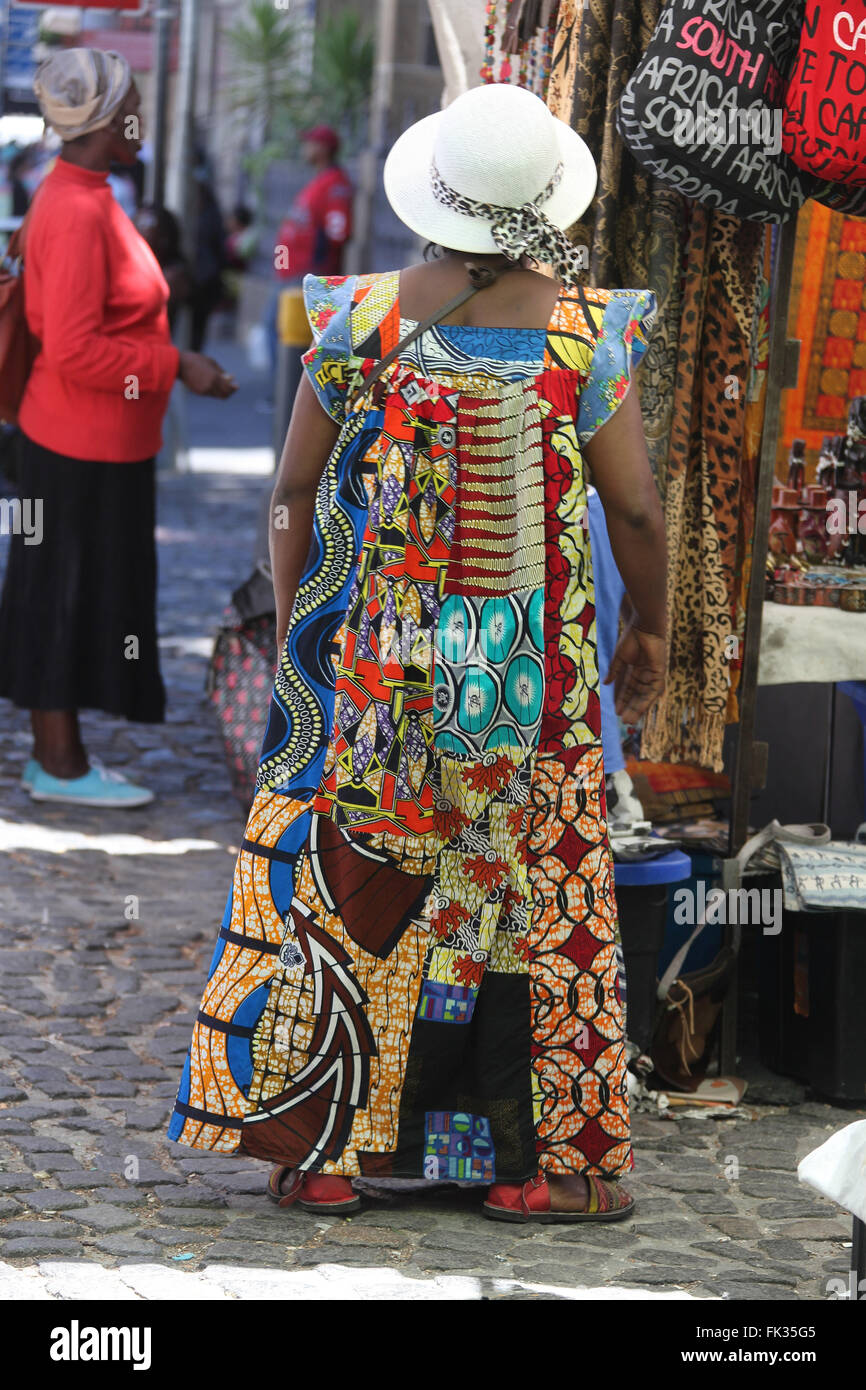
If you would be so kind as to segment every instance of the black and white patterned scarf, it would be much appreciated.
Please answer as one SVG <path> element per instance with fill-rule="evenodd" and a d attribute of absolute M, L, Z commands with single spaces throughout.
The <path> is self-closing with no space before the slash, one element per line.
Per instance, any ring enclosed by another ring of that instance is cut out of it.
<path fill-rule="evenodd" d="M 588 262 L 586 248 L 574 245 L 562 230 L 548 218 L 539 205 L 548 200 L 562 179 L 564 165 L 560 162 L 546 187 L 534 200 L 526 202 L 518 208 L 480 202 L 458 192 L 444 182 L 435 164 L 431 164 L 431 184 L 437 201 L 460 213 L 490 222 L 493 240 L 500 252 L 515 262 L 524 254 L 553 267 L 559 279 L 567 286 L 575 285 Z"/>

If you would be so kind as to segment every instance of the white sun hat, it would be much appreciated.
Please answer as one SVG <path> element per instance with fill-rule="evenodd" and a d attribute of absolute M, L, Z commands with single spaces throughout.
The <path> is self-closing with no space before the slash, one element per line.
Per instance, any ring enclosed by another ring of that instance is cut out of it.
<path fill-rule="evenodd" d="M 421 237 L 450 249 L 487 254 L 532 255 L 555 264 L 550 252 L 558 249 L 560 260 L 568 259 L 565 248 L 575 251 L 563 233 L 587 210 L 597 187 L 597 169 L 590 150 L 578 134 L 554 116 L 538 96 L 508 83 L 492 83 L 468 90 L 444 109 L 416 122 L 396 140 L 383 167 L 386 196 L 400 219 Z"/>

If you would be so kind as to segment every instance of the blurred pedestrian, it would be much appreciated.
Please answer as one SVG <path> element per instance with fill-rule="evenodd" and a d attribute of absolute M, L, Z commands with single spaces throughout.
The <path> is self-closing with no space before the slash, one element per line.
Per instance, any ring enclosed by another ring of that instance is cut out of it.
<path fill-rule="evenodd" d="M 257 249 L 259 236 L 252 210 L 244 204 L 237 204 L 228 218 L 225 254 L 227 267 L 233 271 L 242 273 L 247 269 Z"/>
<path fill-rule="evenodd" d="M 344 248 L 351 235 L 352 183 L 336 159 L 340 143 L 338 133 L 327 125 L 320 125 L 303 132 L 300 138 L 302 157 L 316 172 L 297 196 L 288 215 L 280 226 L 275 254 L 275 265 L 279 278 L 298 284 L 306 274 L 336 275 L 341 272 Z"/>
<path fill-rule="evenodd" d="M 112 196 L 107 179 L 112 162 L 133 164 L 139 147 L 140 97 L 125 59 L 116 53 L 76 47 L 55 53 L 38 68 L 34 86 L 44 117 L 62 139 L 61 153 L 36 195 L 26 230 L 25 314 L 40 347 L 20 409 L 20 491 L 30 501 L 31 533 L 14 532 L 0 606 L 0 695 L 31 711 L 34 745 L 23 779 L 35 800 L 127 808 L 152 800 L 152 793 L 89 760 L 81 739 L 77 710 L 90 707 L 146 723 L 163 720 L 165 699 L 157 649 L 154 457 L 160 446 L 162 420 L 175 378 L 196 393 L 224 399 L 237 388 L 216 362 L 195 353 L 180 352 L 170 341 L 167 311 L 168 287 L 151 250 Z"/>
<path fill-rule="evenodd" d="M 170 328 L 174 328 L 178 312 L 189 301 L 193 291 L 193 282 L 189 263 L 183 252 L 180 222 L 175 214 L 165 207 L 157 208 L 151 204 L 142 204 L 136 218 L 136 226 L 152 250 L 162 271 L 169 289 L 168 312 Z"/>
<path fill-rule="evenodd" d="M 302 157 L 315 172 L 314 176 L 300 191 L 280 227 L 274 254 L 275 272 L 282 286 L 299 285 L 307 274 L 338 275 L 341 271 L 345 247 L 351 237 L 353 188 L 350 179 L 337 160 L 340 143 L 339 134 L 330 126 L 318 124 L 300 135 Z M 267 327 L 272 373 L 276 371 L 277 355 L 277 323 L 279 290 L 272 297 L 268 308 Z"/>
<path fill-rule="evenodd" d="M 196 231 L 194 258 L 192 268 L 193 282 L 191 298 L 191 346 L 194 352 L 200 352 L 205 342 L 209 318 L 223 300 L 224 289 L 222 276 L 226 261 L 225 247 L 226 233 L 221 211 L 205 165 L 201 162 L 195 170 L 194 185 Z"/>

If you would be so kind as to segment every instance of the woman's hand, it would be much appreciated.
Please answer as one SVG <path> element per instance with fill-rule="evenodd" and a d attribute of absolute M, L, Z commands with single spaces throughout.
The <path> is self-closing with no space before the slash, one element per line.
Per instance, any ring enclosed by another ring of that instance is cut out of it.
<path fill-rule="evenodd" d="M 663 690 L 665 681 L 666 645 L 665 638 L 630 625 L 625 628 L 618 641 L 604 685 L 613 683 L 616 714 L 628 725 L 636 723 Z"/>
<path fill-rule="evenodd" d="M 215 360 L 205 355 L 189 351 L 180 352 L 178 377 L 194 394 L 226 399 L 237 390 L 237 384 L 234 378 L 223 370 Z"/>

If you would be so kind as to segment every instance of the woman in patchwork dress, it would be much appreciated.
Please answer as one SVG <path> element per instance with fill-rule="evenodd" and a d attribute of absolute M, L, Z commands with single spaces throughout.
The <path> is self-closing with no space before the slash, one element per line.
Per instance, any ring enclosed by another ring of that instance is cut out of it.
<path fill-rule="evenodd" d="M 531 93 L 503 84 L 476 88 L 403 134 L 386 162 L 385 188 L 398 216 L 442 254 L 396 273 L 304 280 L 313 335 L 272 499 L 272 557 L 278 616 L 279 660 L 254 799 L 169 1131 L 182 1144 L 273 1161 L 269 1195 L 280 1204 L 347 1213 L 359 1207 L 353 1177 L 476 1182 L 486 1190 L 485 1215 L 508 1220 L 620 1220 L 635 1204 L 617 1180 L 632 1168 L 613 874 L 606 827 L 591 560 L 586 521 L 586 466 L 600 495 L 630 605 L 610 671 L 620 718 L 633 724 L 662 689 L 666 543 L 631 375 L 645 350 L 657 306 L 651 291 L 580 288 L 580 254 L 564 234 L 592 201 L 597 173 L 585 144 Z M 497 277 L 433 326 L 411 336 L 482 270 Z"/>

